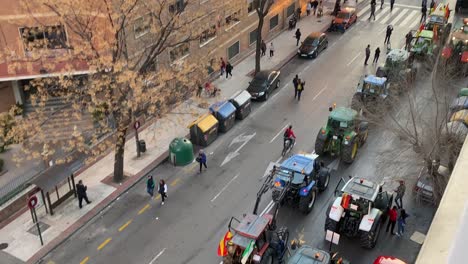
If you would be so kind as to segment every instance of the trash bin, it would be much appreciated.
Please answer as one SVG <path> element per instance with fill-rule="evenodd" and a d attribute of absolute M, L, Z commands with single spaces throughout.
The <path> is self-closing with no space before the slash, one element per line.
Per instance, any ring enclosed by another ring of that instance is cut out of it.
<path fill-rule="evenodd" d="M 185 138 L 175 138 L 170 144 L 169 146 L 170 158 L 171 163 L 176 166 L 183 166 L 191 163 L 194 159 L 193 146 L 190 140 L 189 140 Z"/>
<path fill-rule="evenodd" d="M 450 109 L 451 113 L 457 112 L 457 111 L 465 109 L 468 109 L 468 96 L 460 96 L 462 97 L 458 97 L 453 100 L 450 106 Z"/>
<path fill-rule="evenodd" d="M 450 122 L 452 122 L 456 121 L 463 122 L 467 127 L 468 125 L 468 110 L 464 109 L 465 110 L 460 110 L 451 115 Z"/>
<path fill-rule="evenodd" d="M 139 140 L 138 144 L 139 142 L 138 146 L 141 153 L 145 153 L 146 151 L 146 144 L 144 140 Z"/>
<path fill-rule="evenodd" d="M 234 126 L 235 122 L 235 115 L 236 109 L 234 105 L 230 102 L 228 101 L 223 101 L 214 104 L 209 108 L 210 112 L 215 116 L 219 123 L 219 131 L 222 132 L 226 132 Z"/>
<path fill-rule="evenodd" d="M 190 138 L 192 142 L 198 145 L 206 147 L 216 139 L 218 135 L 218 127 L 219 123 L 217 119 L 211 114 L 205 114 L 193 122 L 189 125 L 190 133 Z"/>
<path fill-rule="evenodd" d="M 458 97 L 464 96 L 468 96 L 468 88 L 461 88 L 459 92 Z"/>
<path fill-rule="evenodd" d="M 240 120 L 244 119 L 245 118 L 250 114 L 251 110 L 251 97 L 250 93 L 245 90 L 240 93 L 229 100 L 236 108 L 236 118 Z"/>

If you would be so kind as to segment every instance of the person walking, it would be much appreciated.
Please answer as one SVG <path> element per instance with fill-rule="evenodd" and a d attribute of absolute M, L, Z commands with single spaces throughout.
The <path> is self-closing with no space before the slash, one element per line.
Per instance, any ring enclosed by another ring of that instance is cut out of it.
<path fill-rule="evenodd" d="M 85 200 L 87 204 L 90 204 L 92 202 L 88 200 L 87 193 L 87 186 L 84 185 L 82 181 L 83 180 L 79 180 L 78 184 L 76 186 L 76 190 L 78 198 L 79 203 L 79 207 L 81 210 L 82 206 L 82 201 Z"/>
<path fill-rule="evenodd" d="M 378 46 L 375 51 L 374 56 L 373 63 L 377 64 L 378 62 L 379 57 L 380 53 L 380 49 Z"/>
<path fill-rule="evenodd" d="M 150 175 L 148 175 L 147 178 L 146 186 L 147 190 L 147 193 L 152 197 L 153 197 L 154 193 L 155 184 L 154 183 L 153 177 Z"/>
<path fill-rule="evenodd" d="M 296 73 L 295 79 L 294 77 L 293 82 L 295 93 L 295 94 L 294 98 L 296 99 L 298 93 L 298 89 L 299 79 L 298 75 Z"/>
<path fill-rule="evenodd" d="M 311 3 L 314 13 L 315 16 L 317 12 L 317 10 L 319 3 L 317 0 L 313 0 Z"/>
<path fill-rule="evenodd" d="M 381 4 L 380 9 L 383 9 L 384 1 L 385 0 L 381 0 Z"/>
<path fill-rule="evenodd" d="M 400 180 L 399 183 L 400 183 L 398 187 L 395 191 L 397 195 L 396 194 L 395 202 L 396 206 L 400 209 L 403 208 L 403 201 L 402 199 L 405 193 L 406 188 L 403 180 Z"/>
<path fill-rule="evenodd" d="M 423 5 L 421 11 L 422 15 L 421 16 L 420 23 L 425 21 L 427 13 L 427 6 L 425 5 Z"/>
<path fill-rule="evenodd" d="M 231 78 L 232 76 L 232 71 L 233 67 L 228 60 L 226 67 L 226 80 L 230 74 Z"/>
<path fill-rule="evenodd" d="M 390 0 L 390 11 L 394 10 L 393 9 L 394 3 L 395 5 L 395 0 Z"/>
<path fill-rule="evenodd" d="M 161 205 L 164 205 L 165 199 L 167 199 L 168 198 L 167 193 L 167 185 L 163 179 L 162 179 L 159 181 L 158 192 L 161 196 L 162 201 Z"/>
<path fill-rule="evenodd" d="M 394 28 L 390 25 L 388 25 L 386 30 L 386 34 L 384 42 L 384 44 L 386 44 L 390 43 L 390 39 L 393 29 Z"/>
<path fill-rule="evenodd" d="M 298 79 L 297 95 L 298 102 L 299 100 L 300 102 L 302 92 L 303 92 L 305 84 L 305 81 L 301 81 L 301 79 Z"/>
<path fill-rule="evenodd" d="M 221 56 L 220 63 L 220 76 L 223 76 L 224 73 L 226 68 L 226 63 L 222 57 Z"/>
<path fill-rule="evenodd" d="M 323 16 L 323 0 L 320 0 L 318 6 L 318 8 L 317 17 L 320 18 Z"/>
<path fill-rule="evenodd" d="M 397 207 L 395 206 L 393 206 L 393 208 L 389 210 L 389 217 L 386 229 L 387 234 L 390 229 L 392 236 L 394 233 L 394 229 L 398 216 Z"/>
<path fill-rule="evenodd" d="M 411 31 L 410 31 L 406 34 L 405 39 L 406 39 L 405 44 L 405 50 L 409 51 L 411 47 L 411 42 L 413 38 Z"/>
<path fill-rule="evenodd" d="M 198 156 L 196 160 L 198 161 L 200 165 L 199 170 L 200 174 L 202 171 L 202 166 L 204 166 L 207 170 L 207 164 L 206 166 L 207 159 L 206 154 L 202 151 L 204 150 L 200 150 Z"/>
<path fill-rule="evenodd" d="M 267 47 L 265 42 L 263 41 L 265 40 L 262 40 L 261 45 L 261 56 L 265 56 L 266 51 Z"/>
<path fill-rule="evenodd" d="M 273 42 L 271 42 L 270 47 L 270 58 L 274 56 L 274 47 Z"/>
<path fill-rule="evenodd" d="M 435 1 L 433 0 L 431 0 L 430 7 L 431 12 L 435 7 Z"/>
<path fill-rule="evenodd" d="M 406 213 L 405 209 L 401 209 L 397 222 L 398 227 L 397 236 L 403 236 L 405 229 L 406 223 L 406 219 L 410 216 Z"/>
<path fill-rule="evenodd" d="M 370 21 L 373 16 L 374 20 L 375 20 L 375 14 L 376 4 L 376 0 L 371 0 L 371 4 L 370 2 L 371 7 L 370 10 L 371 10 L 369 19 Z"/>
<path fill-rule="evenodd" d="M 196 95 L 197 97 L 201 97 L 202 91 L 203 91 L 203 87 L 199 81 L 197 85 L 198 86 L 197 89 Z"/>
<path fill-rule="evenodd" d="M 296 46 L 298 46 L 301 36 L 301 33 L 299 28 L 298 28 L 295 33 L 295 37 L 297 40 Z"/>
<path fill-rule="evenodd" d="M 312 3 L 310 2 L 308 2 L 306 6 L 306 12 L 307 16 L 309 16 L 311 12 L 312 7 Z"/>
<path fill-rule="evenodd" d="M 364 65 L 368 65 L 367 63 L 371 53 L 370 46 L 371 45 L 367 45 L 366 49 L 365 50 L 365 61 Z"/>

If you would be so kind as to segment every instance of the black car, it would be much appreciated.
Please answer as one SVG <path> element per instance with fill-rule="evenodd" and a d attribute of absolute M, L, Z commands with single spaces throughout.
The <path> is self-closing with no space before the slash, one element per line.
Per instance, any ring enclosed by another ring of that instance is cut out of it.
<path fill-rule="evenodd" d="M 299 57 L 316 58 L 320 52 L 327 48 L 328 44 L 328 40 L 326 34 L 324 33 L 318 32 L 314 32 L 309 35 L 302 43 L 298 51 L 298 55 Z"/>
<path fill-rule="evenodd" d="M 266 71 L 261 71 L 257 73 L 251 82 L 249 82 L 249 86 L 246 90 L 252 95 L 252 99 L 256 99 L 267 100 L 273 89 L 279 88 L 280 82 L 280 71 L 268 70 Z"/>

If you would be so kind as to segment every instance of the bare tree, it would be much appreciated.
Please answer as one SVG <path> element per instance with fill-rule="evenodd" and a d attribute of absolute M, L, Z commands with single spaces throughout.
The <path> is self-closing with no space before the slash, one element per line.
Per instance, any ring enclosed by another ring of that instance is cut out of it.
<path fill-rule="evenodd" d="M 270 9 L 274 2 L 274 0 L 253 0 L 252 4 L 255 6 L 255 10 L 257 14 L 258 18 L 257 33 L 256 47 L 255 60 L 255 73 L 259 72 L 261 69 L 261 46 L 263 38 L 262 37 L 262 31 L 265 17 L 267 16 L 270 10 Z"/>

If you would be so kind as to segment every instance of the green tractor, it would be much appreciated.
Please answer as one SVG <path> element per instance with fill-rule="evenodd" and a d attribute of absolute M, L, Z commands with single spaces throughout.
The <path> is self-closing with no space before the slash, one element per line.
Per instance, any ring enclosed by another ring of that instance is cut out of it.
<path fill-rule="evenodd" d="M 317 136 L 315 144 L 315 150 L 316 154 L 321 155 L 327 152 L 333 156 L 336 155 L 340 155 L 342 160 L 346 163 L 350 164 L 354 161 L 357 154 L 358 148 L 362 146 L 366 141 L 368 136 L 368 123 L 360 120 L 358 112 L 350 108 L 339 107 L 334 109 L 330 108 L 331 112 L 326 126 L 321 128 Z"/>
<path fill-rule="evenodd" d="M 431 57 L 437 54 L 437 50 L 438 48 L 436 43 L 434 40 L 434 32 L 430 30 L 422 30 L 417 33 L 415 38 L 413 38 L 410 51 L 411 53 L 411 60 L 414 58 L 420 58 Z"/>
<path fill-rule="evenodd" d="M 387 55 L 385 65 L 377 67 L 376 77 L 385 77 L 390 82 L 392 87 L 403 82 L 406 82 L 410 84 L 414 83 L 416 77 L 417 69 L 413 64 L 413 60 L 410 59 L 410 53 L 403 49 L 392 49 Z M 398 89 L 399 91 L 402 89 Z"/>

